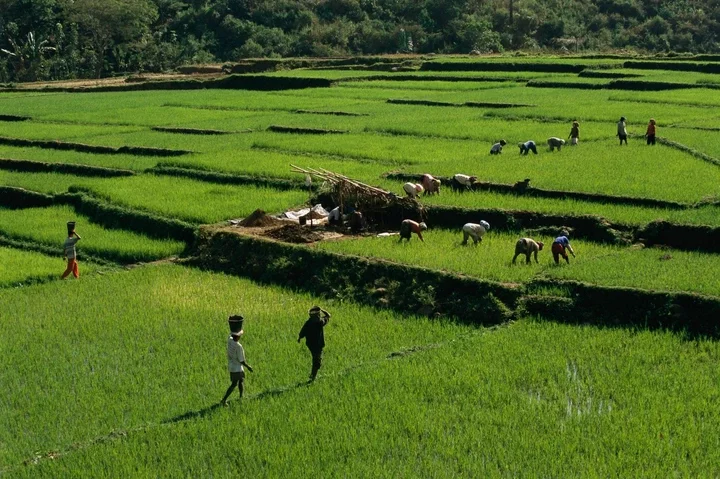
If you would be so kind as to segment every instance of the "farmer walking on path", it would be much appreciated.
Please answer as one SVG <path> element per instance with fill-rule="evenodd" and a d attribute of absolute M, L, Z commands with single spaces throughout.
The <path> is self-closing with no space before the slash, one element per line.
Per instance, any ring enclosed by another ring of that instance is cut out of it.
<path fill-rule="evenodd" d="M 553 241 L 551 249 L 555 263 L 559 265 L 559 257 L 562 256 L 566 261 L 569 265 L 569 258 L 567 254 L 566 250 L 570 252 L 575 259 L 575 254 L 572 247 L 569 242 L 569 240 L 566 235 L 563 235 L 558 237 Z"/>
<path fill-rule="evenodd" d="M 79 269 L 76 256 L 76 251 L 75 244 L 82 238 L 75 232 L 75 222 L 68 222 L 67 226 L 68 232 L 68 237 L 64 243 L 64 256 L 67 261 L 67 267 L 60 279 L 65 279 L 71 272 L 75 278 L 79 278 Z"/>
<path fill-rule="evenodd" d="M 321 366 L 323 349 L 325 345 L 324 334 L 324 328 L 328 323 L 331 317 L 329 313 L 318 306 L 313 306 L 309 311 L 309 318 L 304 324 L 300 331 L 298 339 L 298 343 L 305 337 L 307 347 L 312 355 L 312 368 L 309 380 L 310 382 L 314 381 Z"/>
<path fill-rule="evenodd" d="M 238 388 L 240 398 L 242 398 L 244 389 L 244 367 L 253 373 L 253 368 L 246 362 L 244 350 L 243 346 L 239 342 L 240 336 L 244 335 L 244 330 L 240 329 L 241 330 L 231 333 L 227 341 L 227 348 L 228 368 L 230 375 L 231 384 L 221 402 L 221 406 L 227 406 L 227 400 L 235 388 Z"/>
<path fill-rule="evenodd" d="M 579 140 L 579 122 L 576 120 L 572 122 L 572 125 L 569 138 L 571 141 L 571 146 L 575 146 L 578 144 Z"/>

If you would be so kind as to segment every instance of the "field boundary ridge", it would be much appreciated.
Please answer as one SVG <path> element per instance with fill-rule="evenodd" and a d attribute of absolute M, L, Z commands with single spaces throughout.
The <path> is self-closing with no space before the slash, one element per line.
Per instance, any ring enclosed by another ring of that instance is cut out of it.
<path fill-rule="evenodd" d="M 116 147 L 69 142 L 54 140 L 35 140 L 0 136 L 0 144 L 21 147 L 36 147 L 45 149 L 64 150 L 68 150 L 88 153 L 103 154 L 126 154 L 140 156 L 159 156 L 163 157 L 180 156 L 192 153 L 191 151 L 149 147 L 127 146 Z"/>
<path fill-rule="evenodd" d="M 212 183 L 234 185 L 253 185 L 261 187 L 267 187 L 280 190 L 309 190 L 302 182 L 285 179 L 269 177 L 262 177 L 247 175 L 220 172 L 196 168 L 192 168 L 182 164 L 164 163 L 145 170 L 145 172 L 157 175 L 182 177 Z M 311 188 L 315 188 L 314 184 Z"/>
<path fill-rule="evenodd" d="M 0 158 L 0 169 L 13 171 L 38 173 L 43 172 L 52 173 L 71 174 L 80 176 L 101 177 L 117 177 L 132 176 L 136 173 L 131 170 L 119 169 L 81 164 L 63 163 L 53 163 L 30 160 L 23 160 Z"/>

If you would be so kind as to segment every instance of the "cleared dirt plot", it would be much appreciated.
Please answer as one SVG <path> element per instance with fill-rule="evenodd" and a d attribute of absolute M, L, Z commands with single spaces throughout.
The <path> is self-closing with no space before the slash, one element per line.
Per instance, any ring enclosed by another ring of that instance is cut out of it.
<path fill-rule="evenodd" d="M 0 209 L 0 234 L 16 239 L 38 243 L 48 246 L 57 246 L 58 257 L 62 257 L 62 248 L 66 235 L 66 221 L 76 221 L 78 231 L 84 239 L 77 244 L 78 253 L 82 259 L 83 253 L 128 263 L 140 261 L 152 261 L 181 253 L 185 246 L 182 242 L 170 240 L 159 240 L 121 230 L 108 230 L 92 223 L 85 217 L 76 213 L 73 209 L 67 206 L 56 206 L 47 208 L 33 208 L 21 210 L 10 210 Z"/>

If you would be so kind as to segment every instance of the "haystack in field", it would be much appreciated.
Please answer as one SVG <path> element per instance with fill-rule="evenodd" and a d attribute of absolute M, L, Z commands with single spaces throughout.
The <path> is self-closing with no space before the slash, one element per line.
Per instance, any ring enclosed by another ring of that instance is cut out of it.
<path fill-rule="evenodd" d="M 349 206 L 360 212 L 367 221 L 395 220 L 395 215 L 402 218 L 413 217 L 422 220 L 426 217 L 425 209 L 416 198 L 402 197 L 394 193 L 381 189 L 324 169 L 302 168 L 291 164 L 292 171 L 322 180 L 324 184 L 324 188 L 330 196 L 334 204 L 340 207 L 341 213 L 345 213 L 344 208 Z"/>

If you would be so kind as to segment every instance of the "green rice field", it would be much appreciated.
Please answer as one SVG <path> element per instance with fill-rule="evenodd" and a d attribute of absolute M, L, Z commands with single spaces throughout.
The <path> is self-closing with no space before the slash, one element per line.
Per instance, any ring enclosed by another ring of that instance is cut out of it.
<path fill-rule="evenodd" d="M 698 248 L 639 245 L 641 228 L 660 219 L 680 229 L 675 238 L 716 237 L 720 223 L 720 76 L 706 73 L 624 68 L 622 58 L 420 56 L 407 64 L 413 71 L 298 69 L 264 73 L 271 77 L 332 80 L 330 87 L 266 91 L 210 89 L 72 93 L 0 91 L 0 115 L 28 117 L 25 121 L 0 121 L 0 158 L 34 163 L 0 162 L 0 200 L 0 348 L 5 364 L 0 395 L 0 477 L 533 477 L 720 477 L 720 348 L 716 335 L 689 335 L 682 321 L 715 325 L 717 318 L 674 317 L 676 304 L 667 304 L 669 330 L 612 318 L 595 326 L 572 318 L 532 316 L 519 307 L 497 325 L 482 315 L 499 296 L 466 297 L 468 313 L 452 316 L 440 310 L 444 299 L 429 295 L 433 313 L 378 301 L 358 304 L 349 299 L 388 291 L 387 278 L 407 286 L 424 279 L 452 278 L 459 285 L 489 284 L 514 296 L 570 301 L 570 281 L 605 293 L 618 287 L 670 301 L 680 294 L 693 304 L 720 304 L 720 255 Z M 329 170 L 401 195 L 403 182 L 386 174 L 475 175 L 479 181 L 511 185 L 528 177 L 537 189 L 625 197 L 612 202 L 587 195 L 581 200 L 480 191 L 458 193 L 444 184 L 440 195 L 419 197 L 422 206 L 514 211 L 559 217 L 598 215 L 634 239 L 622 246 L 569 236 L 577 257 L 555 266 L 550 250 L 554 223 L 542 233 L 493 226 L 480 245 L 461 245 L 462 229 L 430 224 L 423 241 L 375 236 L 393 225 L 361 235 L 330 238 L 297 248 L 257 242 L 220 243 L 216 268 L 236 275 L 202 269 L 202 242 L 222 224 L 225 232 L 243 232 L 226 224 L 259 208 L 273 214 L 307 205 L 311 195 L 291 165 Z M 245 316 L 243 343 L 249 364 L 243 400 L 234 393 L 226 409 L 218 404 L 229 383 L 226 353 L 228 315 Z M 319 379 L 307 383 L 312 358 L 296 334 L 316 303 L 332 313 Z M 337 256 L 359 270 L 337 272 L 357 281 L 355 295 L 330 285 L 327 293 L 279 272 L 298 257 L 310 283 L 326 284 L 319 269 Z M 80 278 L 61 281 L 66 221 L 77 221 Z M 545 243 L 538 262 L 511 264 L 516 239 L 529 235 Z M 580 121 L 580 144 L 549 152 L 545 141 L 553 135 L 567 140 L 573 120 Z M 94 212 L 71 206 L 69 192 L 98 199 L 109 208 Z M 682 86 L 664 91 L 618 89 L 617 80 Z M 658 136 L 678 144 L 646 145 L 644 135 L 649 118 L 656 118 Z M 363 263 L 392 272 L 382 280 L 360 277 Z M 618 145 L 616 122 L 626 116 L 630 145 Z M 551 65 L 576 65 L 586 74 L 545 72 Z M 539 154 L 519 155 L 518 142 L 536 140 Z M 92 152 L 87 146 L 171 149 Z M 676 208 L 636 206 L 647 199 L 683 204 Z M 189 177 L 171 176 L 158 167 L 183 167 Z M 111 176 L 99 168 L 132 170 L 133 176 Z M 220 255 L 244 260 L 253 257 L 246 271 Z M 508 141 L 501 155 L 488 154 L 499 139 Z M 268 250 L 244 251 L 251 245 L 269 244 Z M 296 128 L 296 133 L 272 131 L 273 126 Z M 184 132 L 158 131 L 154 127 L 192 129 Z M 295 180 L 289 189 L 275 180 Z M 605 73 L 634 76 L 604 79 Z"/>

